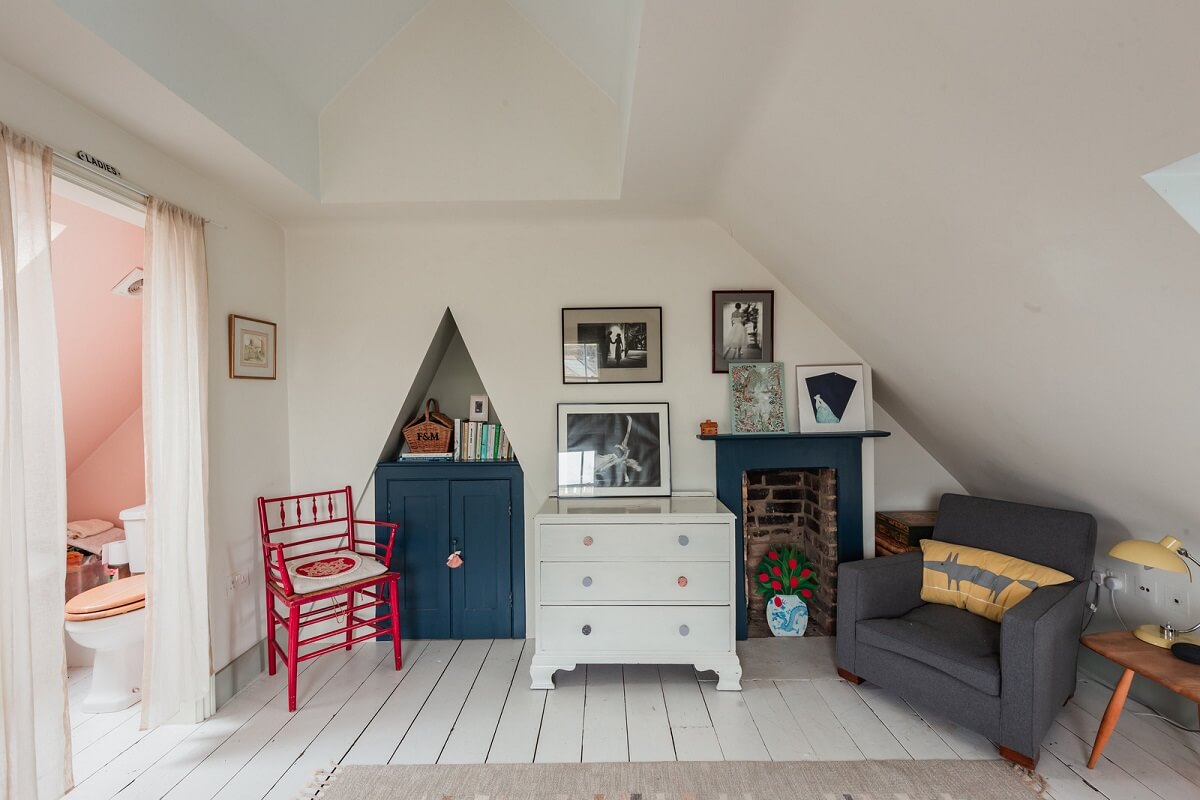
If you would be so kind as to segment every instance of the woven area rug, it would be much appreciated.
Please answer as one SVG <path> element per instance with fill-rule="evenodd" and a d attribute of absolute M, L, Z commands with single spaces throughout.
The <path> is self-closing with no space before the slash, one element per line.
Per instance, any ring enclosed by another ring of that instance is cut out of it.
<path fill-rule="evenodd" d="M 311 790 L 319 800 L 550 800 L 707 800 L 712 797 L 745 800 L 999 800 L 1032 800 L 1040 795 L 1034 781 L 1004 761 L 933 761 L 607 763 L 591 764 L 364 766 L 337 766 L 331 774 L 319 774 Z"/>

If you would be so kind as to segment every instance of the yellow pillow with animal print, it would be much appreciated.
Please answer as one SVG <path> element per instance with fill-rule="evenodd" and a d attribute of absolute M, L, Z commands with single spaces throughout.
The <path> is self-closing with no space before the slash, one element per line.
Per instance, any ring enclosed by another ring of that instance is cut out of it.
<path fill-rule="evenodd" d="M 1073 580 L 1072 576 L 1054 569 L 995 552 L 925 538 L 920 543 L 923 555 L 923 580 L 921 599 L 927 602 L 955 606 L 997 622 L 1001 621 L 1005 613 L 1039 587 L 1063 584 Z"/>

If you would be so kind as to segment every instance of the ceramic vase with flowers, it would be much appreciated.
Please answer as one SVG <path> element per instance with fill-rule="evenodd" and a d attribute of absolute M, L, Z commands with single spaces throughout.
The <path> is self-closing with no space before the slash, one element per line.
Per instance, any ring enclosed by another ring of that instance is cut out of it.
<path fill-rule="evenodd" d="M 774 636 L 803 636 L 808 625 L 808 610 L 806 600 L 811 599 L 817 586 L 816 575 L 805 555 L 792 547 L 784 547 L 768 551 L 756 570 L 756 592 L 766 597 L 766 613 L 768 625 Z"/>

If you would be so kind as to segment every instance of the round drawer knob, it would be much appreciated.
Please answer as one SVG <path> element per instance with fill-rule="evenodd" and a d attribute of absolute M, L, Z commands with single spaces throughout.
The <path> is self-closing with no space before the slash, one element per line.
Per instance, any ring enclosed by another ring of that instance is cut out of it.
<path fill-rule="evenodd" d="M 593 536 L 588 535 L 583 538 L 582 542 L 584 546 L 591 546 L 594 542 Z"/>
<path fill-rule="evenodd" d="M 689 536 L 680 534 L 678 537 L 678 541 L 681 546 L 687 546 L 689 543 Z"/>
<path fill-rule="evenodd" d="M 582 585 L 585 587 L 589 587 L 593 584 L 593 579 L 589 576 L 585 576 L 582 580 Z"/>
<path fill-rule="evenodd" d="M 677 583 L 680 588 L 688 586 L 688 580 L 686 576 L 681 576 L 677 579 Z"/>
<path fill-rule="evenodd" d="M 689 626 L 685 624 L 679 627 L 679 631 L 680 635 L 685 637 L 689 635 L 690 631 Z"/>
<path fill-rule="evenodd" d="M 592 631 L 591 625 L 584 625 L 582 628 L 582 635 L 586 636 L 590 635 Z"/>

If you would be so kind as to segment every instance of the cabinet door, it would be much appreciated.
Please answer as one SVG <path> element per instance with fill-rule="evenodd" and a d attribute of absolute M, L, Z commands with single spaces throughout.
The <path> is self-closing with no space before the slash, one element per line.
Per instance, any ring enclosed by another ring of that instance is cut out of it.
<path fill-rule="evenodd" d="M 508 638 L 512 633 L 511 584 L 511 553 L 510 482 L 506 480 L 470 480 L 450 482 L 450 551 L 461 549 L 464 562 L 461 568 L 450 570 L 451 622 L 451 638 Z"/>
<path fill-rule="evenodd" d="M 388 484 L 389 521 L 400 523 L 390 569 L 400 573 L 401 617 L 401 633 L 404 638 L 449 638 L 451 617 L 450 584 L 447 573 L 446 558 L 450 552 L 449 483 L 444 480 L 392 480 Z"/>

